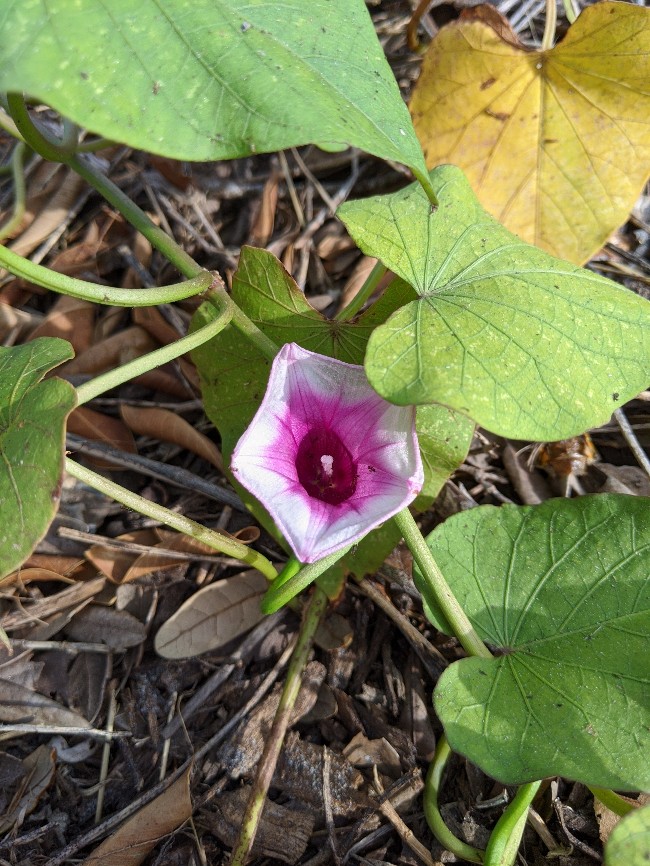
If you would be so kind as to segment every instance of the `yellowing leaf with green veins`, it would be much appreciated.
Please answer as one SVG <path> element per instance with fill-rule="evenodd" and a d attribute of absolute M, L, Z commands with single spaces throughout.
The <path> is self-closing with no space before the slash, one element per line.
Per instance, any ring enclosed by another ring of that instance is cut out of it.
<path fill-rule="evenodd" d="M 650 172 L 650 9 L 619 2 L 602 2 L 583 10 L 562 41 L 549 51 L 536 52 L 505 40 L 487 23 L 469 16 L 443 28 L 430 46 L 409 107 L 430 168 L 450 161 L 463 169 L 484 208 L 523 239 L 574 263 L 587 261 L 615 229 L 625 221 Z"/>

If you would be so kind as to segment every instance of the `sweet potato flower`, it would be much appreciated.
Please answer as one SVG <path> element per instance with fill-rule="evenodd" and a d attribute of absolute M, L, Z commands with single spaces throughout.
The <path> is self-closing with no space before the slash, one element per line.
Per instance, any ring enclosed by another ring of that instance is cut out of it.
<path fill-rule="evenodd" d="M 386 402 L 370 387 L 363 368 L 305 350 L 295 344 L 285 344 L 274 361 L 266 393 L 261 406 L 233 452 L 231 468 L 237 480 L 264 505 L 302 563 L 312 563 L 355 542 L 409 504 L 422 488 L 423 470 L 415 430 L 415 407 L 400 407 Z"/>

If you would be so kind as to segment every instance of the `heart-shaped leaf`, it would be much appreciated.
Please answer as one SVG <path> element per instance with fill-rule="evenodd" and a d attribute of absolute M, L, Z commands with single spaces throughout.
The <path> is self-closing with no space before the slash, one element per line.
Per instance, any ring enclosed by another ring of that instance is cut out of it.
<path fill-rule="evenodd" d="M 453 664 L 441 677 L 434 693 L 435 706 L 451 745 L 492 776 L 512 785 L 559 774 L 604 788 L 634 790 L 650 788 L 650 765 L 646 759 L 650 748 L 650 675 L 646 659 L 650 630 L 650 502 L 639 497 L 603 494 L 568 500 L 551 500 L 539 506 L 479 507 L 452 517 L 428 536 L 427 543 L 480 637 L 499 654 L 495 659 L 469 658 Z M 429 610 L 433 622 L 447 630 L 438 612 Z"/>
<path fill-rule="evenodd" d="M 606 421 L 616 407 L 645 388 L 650 377 L 650 303 L 605 278 L 555 258 L 515 237 L 481 208 L 460 169 L 443 165 L 430 173 L 441 206 L 435 212 L 417 183 L 393 194 L 347 203 L 338 212 L 362 250 L 376 257 L 413 286 L 421 297 L 398 310 L 370 339 L 365 362 L 369 381 L 384 398 L 399 404 L 442 403 L 465 413 L 489 430 L 511 438 L 549 440 L 568 438 Z"/>
<path fill-rule="evenodd" d="M 647 129 L 650 112 L 650 10 L 629 3 L 601 2 L 583 10 L 562 41 L 549 51 L 532 51 L 519 43 L 512 32 L 503 37 L 505 21 L 490 20 L 499 15 L 494 9 L 485 21 L 484 7 L 465 13 L 461 19 L 441 29 L 429 47 L 410 107 L 429 167 L 449 162 L 463 168 L 485 208 L 523 239 L 572 262 L 584 263 L 626 218 L 650 173 L 650 136 Z"/>
<path fill-rule="evenodd" d="M 634 864 L 646 864 L 650 862 L 650 804 L 641 808 L 635 809 L 622 819 L 614 828 L 608 840 L 605 850 L 605 866 L 634 866 Z"/>
<path fill-rule="evenodd" d="M 311 307 L 295 282 L 271 253 L 250 247 L 243 247 L 239 268 L 234 277 L 232 295 L 234 300 L 262 331 L 280 346 L 292 341 L 310 350 L 354 364 L 362 363 L 367 341 L 375 328 L 400 306 L 414 298 L 413 290 L 402 281 L 396 281 L 384 295 L 353 323 L 326 319 Z M 218 342 L 204 344 L 192 354 L 200 374 L 206 412 L 220 432 L 224 462 L 228 466 L 232 450 L 260 405 L 269 375 L 269 361 L 233 327 L 229 326 L 219 335 Z M 425 467 L 424 495 L 430 498 L 436 495 L 449 475 L 464 459 L 470 444 L 474 426 L 466 417 L 440 406 L 425 406 L 418 410 L 417 425 Z M 400 532 L 390 520 L 366 542 L 362 542 L 346 557 L 346 563 L 355 573 L 362 574 L 376 569 L 399 539 Z M 236 485 L 244 501 L 269 530 L 273 525 L 270 518 L 248 491 Z M 206 304 L 197 313 L 192 327 L 206 324 L 212 314 L 210 305 Z"/>
<path fill-rule="evenodd" d="M 246 0 L 168 0 L 163 4 L 154 0 L 111 0 L 85 0 L 81 9 L 67 0 L 51 0 L 45 10 L 39 0 L 14 0 L 5 7 L 0 28 L 0 90 L 24 92 L 46 102 L 77 123 L 107 137 L 152 152 L 187 160 L 216 160 L 314 142 L 326 150 L 340 150 L 352 144 L 380 157 L 405 163 L 426 181 L 424 158 L 406 108 L 362 0 L 285 0 L 280 4 Z"/>
<path fill-rule="evenodd" d="M 0 577 L 4 577 L 23 562 L 46 531 L 56 511 L 63 468 L 65 419 L 76 403 L 75 390 L 66 382 L 57 378 L 41 381 L 45 373 L 74 356 L 69 342 L 56 338 L 39 338 L 27 344 L 10 348 L 0 348 L 0 502 L 2 506 L 2 520 L 0 524 Z"/>

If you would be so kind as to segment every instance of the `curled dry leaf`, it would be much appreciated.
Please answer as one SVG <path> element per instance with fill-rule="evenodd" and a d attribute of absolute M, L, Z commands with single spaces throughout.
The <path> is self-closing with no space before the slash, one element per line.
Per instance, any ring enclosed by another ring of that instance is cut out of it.
<path fill-rule="evenodd" d="M 154 408 L 138 408 L 126 405 L 121 405 L 121 415 L 125 422 L 134 433 L 158 439 L 178 445 L 202 457 L 216 467 L 219 471 L 223 471 L 223 460 L 220 452 L 216 445 L 206 436 L 198 431 L 186 420 L 174 412 L 166 409 Z"/>
<path fill-rule="evenodd" d="M 116 541 L 152 547 L 150 551 L 138 553 L 110 545 L 95 545 L 86 551 L 86 558 L 113 582 L 122 584 L 138 579 L 155 571 L 159 571 L 176 567 L 183 562 L 183 558 L 165 555 L 165 551 L 173 551 L 187 554 L 187 561 L 194 560 L 204 555 L 211 558 L 218 554 L 215 550 L 188 536 L 160 529 L 146 529 L 120 535 Z"/>
<path fill-rule="evenodd" d="M 85 406 L 79 406 L 69 415 L 67 423 L 67 432 L 74 434 L 96 441 L 101 441 L 128 453 L 138 453 L 134 438 L 130 430 L 120 419 L 100 413 Z M 109 460 L 100 460 L 92 457 L 92 462 L 103 467 L 111 467 L 112 465 Z"/>
<path fill-rule="evenodd" d="M 260 608 L 260 599 L 268 587 L 266 579 L 258 571 L 250 569 L 225 580 L 220 580 L 202 589 L 186 601 L 172 617 L 161 627 L 156 635 L 154 645 L 156 650 L 161 656 L 174 659 L 191 657 L 220 647 L 249 630 L 263 618 Z"/>
<path fill-rule="evenodd" d="M 192 809 L 189 787 L 190 767 L 186 772 L 163 793 L 138 811 L 121 826 L 83 861 L 82 866 L 139 866 L 162 838 L 172 833 L 191 817 Z"/>

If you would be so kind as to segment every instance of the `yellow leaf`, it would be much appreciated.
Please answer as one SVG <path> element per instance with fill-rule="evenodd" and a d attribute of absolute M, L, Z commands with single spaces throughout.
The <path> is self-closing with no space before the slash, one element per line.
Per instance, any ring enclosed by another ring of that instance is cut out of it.
<path fill-rule="evenodd" d="M 468 14 L 441 30 L 429 49 L 409 107 L 430 168 L 450 161 L 463 169 L 483 206 L 519 237 L 560 257 L 579 264 L 587 260 L 627 217 L 650 172 L 650 10 L 626 3 L 602 2 L 585 9 L 559 44 L 545 52 L 523 49 L 512 33 L 501 36 L 508 23 L 493 23 L 493 15 L 478 14 L 479 18 L 489 17 L 491 25 Z"/>

